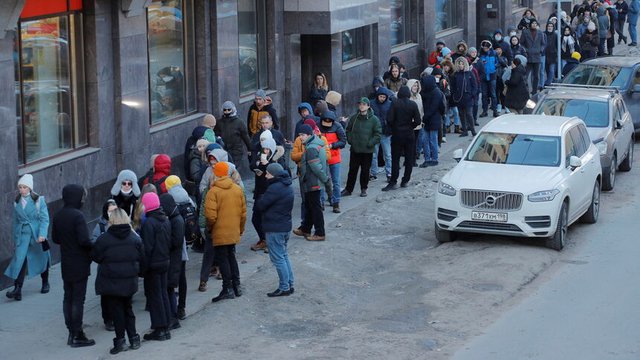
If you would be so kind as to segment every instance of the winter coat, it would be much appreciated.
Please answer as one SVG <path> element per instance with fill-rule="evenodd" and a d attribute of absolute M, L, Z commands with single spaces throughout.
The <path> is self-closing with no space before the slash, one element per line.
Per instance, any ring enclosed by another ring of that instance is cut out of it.
<path fill-rule="evenodd" d="M 141 227 L 140 234 L 144 246 L 146 265 L 146 272 L 152 272 L 162 273 L 169 271 L 170 260 L 171 238 L 171 225 L 170 221 L 165 214 L 162 209 L 157 209 L 146 213 L 146 218 Z"/>
<path fill-rule="evenodd" d="M 265 105 L 260 109 L 256 106 L 255 101 L 251 106 L 248 113 L 247 118 L 247 127 L 250 137 L 261 131 L 260 119 L 261 119 L 263 115 L 270 115 L 273 121 L 273 129 L 279 129 L 279 124 L 277 115 L 276 111 L 271 102 L 271 98 L 267 97 L 265 100 Z"/>
<path fill-rule="evenodd" d="M 411 92 L 407 86 L 402 86 L 398 93 L 398 99 L 393 103 L 388 116 L 388 125 L 391 129 L 392 139 L 404 139 L 414 137 L 413 129 L 421 123 L 421 117 L 416 103 L 410 100 Z"/>
<path fill-rule="evenodd" d="M 557 63 L 557 35 L 556 31 L 549 32 L 545 31 L 545 35 L 547 39 L 547 45 L 545 49 L 545 64 L 552 63 Z"/>
<path fill-rule="evenodd" d="M 603 7 L 598 7 L 597 12 L 598 31 L 599 37 L 601 42 L 605 41 L 606 37 L 610 30 L 610 20 Z"/>
<path fill-rule="evenodd" d="M 378 75 L 374 77 L 372 81 L 372 86 L 373 90 L 370 94 L 369 92 L 368 98 L 372 101 L 371 102 L 375 101 L 376 95 L 377 97 L 377 92 L 376 87 L 384 87 L 385 85 L 383 77 Z"/>
<path fill-rule="evenodd" d="M 456 45 L 456 51 L 451 57 L 452 62 L 456 63 L 455 62 L 456 59 L 462 56 L 466 56 L 468 50 L 468 46 L 464 40 L 460 40 Z M 462 51 L 458 51 L 459 46 L 463 46 L 463 50 Z"/>
<path fill-rule="evenodd" d="M 511 76 L 509 80 L 505 81 L 505 85 L 507 86 L 507 91 L 505 97 L 504 106 L 518 110 L 523 110 L 529 98 L 529 93 L 526 81 L 526 69 L 522 64 L 511 70 Z"/>
<path fill-rule="evenodd" d="M 502 31 L 501 29 L 497 29 L 493 36 L 492 40 L 493 48 L 495 49 L 497 44 L 498 45 L 502 48 L 503 52 L 503 56 L 507 58 L 509 64 L 513 59 L 513 55 L 511 52 L 510 45 L 508 41 L 507 42 L 508 38 L 503 36 L 501 40 L 499 41 L 495 39 L 495 37 L 498 33 L 502 35 Z"/>
<path fill-rule="evenodd" d="M 629 7 L 626 1 L 621 2 L 623 3 L 618 3 L 616 0 L 615 5 L 615 7 L 618 13 L 618 21 L 624 23 L 626 20 L 629 8 Z"/>
<path fill-rule="evenodd" d="M 111 197 L 115 201 L 119 208 L 123 209 L 131 218 L 133 218 L 134 210 L 139 197 L 134 195 L 132 191 L 127 195 L 121 192 L 116 195 Z"/>
<path fill-rule="evenodd" d="M 308 192 L 320 190 L 323 185 L 327 184 L 330 180 L 328 165 L 325 153 L 323 150 L 324 146 L 323 142 L 317 136 L 312 135 L 303 143 L 306 149 L 302 157 L 300 164 L 301 190 L 305 192 Z"/>
<path fill-rule="evenodd" d="M 512 62 L 516 55 L 522 55 L 526 57 L 527 57 L 527 49 L 526 49 L 519 43 L 516 45 L 510 45 L 509 49 L 512 55 L 512 59 L 511 62 Z"/>
<path fill-rule="evenodd" d="M 262 197 L 256 201 L 255 206 L 262 215 L 263 232 L 290 232 L 292 228 L 292 212 L 294 201 L 294 197 L 291 177 L 285 173 L 268 180 L 268 186 L 266 191 Z"/>
<path fill-rule="evenodd" d="M 237 185 L 228 177 L 222 177 L 217 179 L 207 193 L 204 207 L 206 220 L 208 225 L 211 230 L 211 236 L 214 246 L 232 245 L 239 243 L 245 227 L 246 219 L 246 205 L 244 193 L 241 188 Z"/>
<path fill-rule="evenodd" d="M 526 30 L 529 30 L 530 24 L 532 20 L 537 19 L 534 17 L 525 17 L 523 16 L 520 21 L 517 27 L 518 30 L 522 30 L 523 34 Z"/>
<path fill-rule="evenodd" d="M 109 218 L 108 209 L 110 204 L 106 201 L 102 208 L 102 214 L 95 226 L 91 236 L 91 240 L 94 245 L 97 239 L 97 238 L 105 232 L 109 226 Z"/>
<path fill-rule="evenodd" d="M 62 191 L 62 199 L 65 206 L 54 215 L 52 226 L 52 238 L 53 242 L 60 245 L 61 257 L 61 270 L 63 280 L 69 282 L 76 282 L 85 279 L 90 276 L 90 266 L 91 262 L 90 253 L 92 244 L 85 218 L 81 210 L 85 189 L 81 185 L 73 184 L 69 184 L 64 187 Z"/>
<path fill-rule="evenodd" d="M 95 284 L 95 290 L 97 295 L 104 295 L 125 297 L 129 297 L 135 294 L 138 290 L 138 277 L 143 273 L 144 263 L 144 248 L 141 239 L 128 224 L 110 226 L 108 230 L 97 239 L 91 253 L 91 257 L 98 265 L 98 269 Z"/>
<path fill-rule="evenodd" d="M 322 137 L 324 137 L 330 150 L 330 155 L 327 159 L 329 165 L 332 165 L 341 163 L 341 149 L 345 147 L 347 142 L 346 134 L 344 129 L 340 123 L 335 118 L 330 127 L 326 127 L 322 125 L 319 127 Z"/>
<path fill-rule="evenodd" d="M 166 178 L 171 174 L 171 170 L 172 160 L 168 155 L 164 154 L 160 154 L 154 159 L 153 174 L 151 175 L 151 179 L 148 177 L 144 178 L 143 185 L 145 185 L 151 182 L 157 187 L 158 194 L 162 194 L 167 192 L 166 187 L 164 182 Z"/>
<path fill-rule="evenodd" d="M 498 61 L 496 52 L 492 48 L 487 51 L 481 50 L 480 59 L 484 67 L 484 77 L 481 78 L 481 80 L 487 81 L 496 80 L 496 72 L 498 65 Z"/>
<path fill-rule="evenodd" d="M 380 122 L 381 127 L 383 135 L 387 136 L 391 135 L 391 130 L 387 124 L 387 119 L 388 113 L 392 105 L 391 98 L 393 94 L 390 90 L 385 87 L 380 87 L 376 93 L 375 99 L 371 102 L 370 106 L 374 113 L 377 117 Z M 386 100 L 382 104 L 378 100 L 378 96 L 382 94 L 387 96 Z"/>
<path fill-rule="evenodd" d="M 121 171 L 111 189 L 111 198 L 116 201 L 117 206 L 122 209 L 132 218 L 137 201 L 141 195 L 139 186 L 137 182 L 137 176 L 130 170 L 126 169 Z M 131 191 L 127 194 L 122 192 L 122 182 L 126 180 L 132 181 Z"/>
<path fill-rule="evenodd" d="M 583 56 L 583 60 L 589 57 L 584 55 L 594 51 L 597 51 L 600 40 L 599 35 L 597 30 L 592 32 L 586 31 L 579 39 Z"/>
<path fill-rule="evenodd" d="M 202 159 L 202 154 L 195 148 L 190 152 L 189 161 L 189 165 L 190 177 L 195 184 L 199 184 L 205 171 L 208 166 L 207 162 Z"/>
<path fill-rule="evenodd" d="M 450 83 L 453 103 L 452 105 L 462 108 L 468 108 L 473 106 L 475 96 L 477 96 L 478 90 L 477 82 L 468 65 L 464 71 L 456 71 L 451 79 Z"/>
<path fill-rule="evenodd" d="M 309 98 L 309 103 L 311 104 L 315 104 L 320 100 L 325 100 L 326 96 L 328 92 L 328 89 L 324 89 L 316 87 L 314 83 L 311 87 L 308 98 Z M 311 114 L 314 111 L 310 111 Z"/>
<path fill-rule="evenodd" d="M 566 27 L 563 29 L 563 33 L 561 47 L 561 57 L 564 61 L 570 59 L 573 52 L 580 52 L 580 46 L 578 40 L 573 32 L 569 35 L 564 35 L 564 31 Z"/>
<path fill-rule="evenodd" d="M 12 234 L 15 245 L 15 253 L 4 274 L 11 279 L 17 279 L 25 260 L 27 261 L 27 277 L 31 278 L 40 274 L 47 270 L 51 260 L 50 251 L 43 251 L 42 245 L 36 241 L 41 236 L 47 238 L 49 222 L 49 215 L 46 203 L 44 197 L 31 192 L 31 195 L 26 197 L 26 205 L 23 209 L 21 202 L 21 197 L 19 196 L 14 203 L 12 226 Z"/>
<path fill-rule="evenodd" d="M 233 154 L 241 154 L 245 151 L 243 145 L 249 150 L 251 149 L 251 144 L 246 125 L 236 116 L 221 116 L 216 123 L 215 132 L 221 136 L 224 142 L 227 151 Z"/>
<path fill-rule="evenodd" d="M 567 63 L 565 65 L 562 70 L 562 74 L 563 78 L 565 76 L 572 70 L 579 65 L 580 62 L 578 60 L 571 58 L 569 59 L 567 59 Z"/>
<path fill-rule="evenodd" d="M 362 115 L 359 111 L 355 114 L 351 116 L 347 125 L 346 130 L 347 140 L 351 147 L 351 151 L 357 153 L 373 153 L 376 144 L 380 143 L 381 137 L 381 127 L 379 119 L 376 116 L 371 108 L 369 108 L 366 115 Z"/>
<path fill-rule="evenodd" d="M 291 152 L 290 157 L 291 155 L 291 160 L 295 162 L 299 166 L 303 154 L 305 150 L 305 148 L 300 136 L 298 136 L 294 141 Z M 322 140 L 325 145 L 325 153 L 329 162 L 331 158 L 331 150 L 328 143 L 327 138 L 321 135 L 320 136 Z"/>
<path fill-rule="evenodd" d="M 446 110 L 445 106 L 444 95 L 437 86 L 433 76 L 424 76 L 421 80 L 423 88 L 422 97 L 423 101 L 423 105 L 425 112 L 422 120 L 425 130 L 432 131 L 436 131 L 440 129 L 442 125 L 442 116 Z"/>
<path fill-rule="evenodd" d="M 411 91 L 411 95 L 409 99 L 414 102 L 415 102 L 418 107 L 418 110 L 420 114 L 420 118 L 422 118 L 424 111 L 423 107 L 421 94 L 420 94 L 422 89 L 420 83 L 420 81 L 416 79 L 411 79 L 407 82 L 407 86 Z M 415 93 L 411 90 L 414 84 L 418 84 L 418 88 L 417 93 Z M 418 126 L 421 127 L 421 125 Z"/>
<path fill-rule="evenodd" d="M 407 80 L 401 76 L 397 77 L 399 78 L 394 78 L 390 76 L 390 77 L 386 78 L 384 83 L 386 88 L 395 93 L 397 93 L 399 90 L 401 86 L 406 84 Z"/>
<path fill-rule="evenodd" d="M 170 248 L 170 260 L 168 276 L 168 287 L 173 288 L 177 287 L 178 285 L 182 262 L 182 252 L 183 244 L 185 241 L 185 225 L 183 217 L 182 217 L 174 199 L 170 194 L 164 194 L 160 196 L 161 205 L 163 210 L 169 219 L 171 227 Z"/>
<path fill-rule="evenodd" d="M 636 26 L 640 12 L 640 0 L 631 0 L 631 2 L 629 3 L 627 20 L 630 25 Z"/>
<path fill-rule="evenodd" d="M 528 63 L 541 63 L 541 57 L 544 53 L 547 42 L 544 32 L 537 30 L 533 32 L 528 29 L 522 31 L 521 38 L 521 44 L 527 51 L 527 55 Z"/>

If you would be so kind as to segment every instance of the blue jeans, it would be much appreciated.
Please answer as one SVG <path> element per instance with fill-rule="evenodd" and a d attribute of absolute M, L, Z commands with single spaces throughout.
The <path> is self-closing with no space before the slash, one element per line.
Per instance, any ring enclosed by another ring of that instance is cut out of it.
<path fill-rule="evenodd" d="M 491 100 L 491 110 L 496 111 L 497 98 L 496 95 L 496 79 L 490 80 L 488 81 L 484 79 L 481 81 L 482 101 L 482 108 L 484 113 L 486 113 L 489 107 L 489 100 Z"/>
<path fill-rule="evenodd" d="M 540 58 L 540 66 L 539 83 L 538 87 L 541 88 L 545 85 L 547 84 L 546 81 L 546 65 L 545 67 L 546 61 L 546 55 L 542 55 Z"/>
<path fill-rule="evenodd" d="M 549 63 L 545 65 L 547 66 L 546 73 L 547 71 L 545 82 L 545 86 L 547 86 L 551 84 L 553 80 L 556 77 L 557 65 L 554 61 L 553 63 Z"/>
<path fill-rule="evenodd" d="M 341 189 L 340 184 L 341 183 L 340 172 L 341 163 L 336 163 L 338 164 L 329 165 L 329 169 L 330 171 L 333 189 L 333 194 L 331 194 L 331 205 L 339 204 L 340 200 Z"/>
<path fill-rule="evenodd" d="M 289 232 L 266 232 L 266 239 L 267 245 L 269 252 L 269 256 L 272 263 L 275 267 L 279 278 L 279 289 L 282 291 L 289 291 L 294 284 L 294 277 L 290 261 L 288 255 L 287 246 L 289 238 Z"/>
<path fill-rule="evenodd" d="M 631 38 L 631 42 L 633 43 L 637 43 L 637 27 L 636 29 L 637 24 L 633 24 L 629 23 L 628 27 L 628 31 Z"/>
<path fill-rule="evenodd" d="M 386 176 L 391 177 L 391 136 L 383 135 L 382 134 L 380 144 L 376 144 L 374 149 L 372 161 L 371 166 L 370 175 L 377 176 L 378 166 L 378 151 L 381 145 L 382 149 L 385 163 L 385 170 Z"/>
<path fill-rule="evenodd" d="M 438 153 L 439 149 L 438 144 L 438 130 L 427 130 L 423 128 L 420 134 L 423 140 L 424 161 L 438 161 Z"/>
<path fill-rule="evenodd" d="M 453 117 L 453 124 L 457 126 L 458 126 L 462 125 L 460 123 L 459 111 L 457 107 L 453 106 L 451 106 L 447 115 L 447 122 L 445 122 L 445 126 L 449 126 L 448 119 L 451 117 Z"/>

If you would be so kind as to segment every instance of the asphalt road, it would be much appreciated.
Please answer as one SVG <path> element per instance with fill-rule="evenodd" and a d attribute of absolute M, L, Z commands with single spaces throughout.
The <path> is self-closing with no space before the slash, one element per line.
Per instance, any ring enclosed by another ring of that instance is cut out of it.
<path fill-rule="evenodd" d="M 640 359 L 640 308 L 637 303 L 640 298 L 640 250 L 638 212 L 640 205 L 640 193 L 637 188 L 639 168 L 635 167 L 630 173 L 619 173 L 614 193 L 603 193 L 600 217 L 597 224 L 572 226 L 570 235 L 579 245 L 565 254 L 537 281 L 532 284 L 533 290 L 523 293 L 521 297 L 526 297 L 521 303 L 504 314 L 480 336 L 472 340 L 454 355 L 455 360 L 491 359 Z M 640 154 L 637 146 L 634 155 Z"/>

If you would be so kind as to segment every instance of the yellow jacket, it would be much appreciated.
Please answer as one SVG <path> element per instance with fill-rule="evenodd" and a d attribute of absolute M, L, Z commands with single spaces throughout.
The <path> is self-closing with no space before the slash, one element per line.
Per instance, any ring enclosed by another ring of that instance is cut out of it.
<path fill-rule="evenodd" d="M 213 241 L 213 246 L 231 245 L 239 243 L 244 230 L 246 219 L 246 205 L 244 193 L 240 187 L 233 182 L 230 178 L 225 176 L 217 179 L 207 193 L 205 201 L 205 216 L 208 225 L 211 230 L 211 234 Z"/>

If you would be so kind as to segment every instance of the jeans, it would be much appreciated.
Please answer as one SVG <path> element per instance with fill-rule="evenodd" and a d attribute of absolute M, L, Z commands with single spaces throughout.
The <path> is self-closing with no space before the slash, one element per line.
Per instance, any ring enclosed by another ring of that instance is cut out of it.
<path fill-rule="evenodd" d="M 169 299 L 167 291 L 168 286 L 167 281 L 167 271 L 149 271 L 145 274 L 144 281 L 148 292 L 146 295 L 149 306 L 149 310 L 152 329 L 158 329 L 167 328 L 169 325 L 172 317 Z"/>
<path fill-rule="evenodd" d="M 497 98 L 496 93 L 496 79 L 488 80 L 488 81 L 483 79 L 481 82 L 482 100 L 482 105 L 483 113 L 486 113 L 489 107 L 489 100 L 491 100 L 491 110 L 496 111 Z"/>
<path fill-rule="evenodd" d="M 289 238 L 289 232 L 267 232 L 266 235 L 267 246 L 269 250 L 269 256 L 272 263 L 276 269 L 279 279 L 279 284 L 278 289 L 282 291 L 288 291 L 294 284 L 294 277 L 290 261 L 289 260 L 287 247 Z"/>
<path fill-rule="evenodd" d="M 526 75 L 526 79 L 528 79 L 530 74 L 531 74 L 531 94 L 535 94 L 538 90 L 539 80 L 540 67 L 540 63 L 527 63 L 526 69 L 527 71 Z"/>
<path fill-rule="evenodd" d="M 404 136 L 394 135 L 391 143 L 392 147 L 392 171 L 390 184 L 396 184 L 399 176 L 400 166 L 400 158 L 403 154 L 405 158 L 404 174 L 402 180 L 403 183 L 408 183 L 410 179 L 415 159 L 415 139 L 413 133 L 408 136 Z"/>
<path fill-rule="evenodd" d="M 240 276 L 239 274 L 239 270 L 235 254 L 236 254 L 236 247 L 235 244 L 215 246 L 216 258 L 220 268 L 220 272 L 222 276 L 223 280 L 223 288 L 230 288 L 233 283 L 239 283 Z"/>
<path fill-rule="evenodd" d="M 252 210 L 252 216 L 251 220 L 255 230 L 259 238 L 259 240 L 263 240 L 266 238 L 265 237 L 262 225 L 262 213 L 254 206 Z M 256 203 L 261 195 L 257 197 L 256 198 L 254 204 Z"/>
<path fill-rule="evenodd" d="M 424 158 L 425 162 L 428 161 L 438 161 L 438 153 L 439 151 L 437 137 L 438 132 L 434 130 L 421 129 L 421 136 L 424 140 L 423 139 Z"/>
<path fill-rule="evenodd" d="M 460 126 L 461 124 L 458 107 L 454 106 L 453 106 L 451 107 L 450 107 L 448 116 L 454 117 L 453 118 L 453 124 L 457 126 Z"/>
<path fill-rule="evenodd" d="M 135 323 L 135 316 L 132 309 L 132 296 L 125 297 L 104 295 L 104 300 L 106 303 L 110 313 L 113 314 L 113 319 L 116 337 L 118 339 L 124 339 L 125 331 L 130 339 L 137 334 Z"/>
<path fill-rule="evenodd" d="M 304 224 L 300 229 L 305 233 L 311 233 L 311 229 L 315 226 L 315 235 L 320 236 L 325 236 L 324 220 L 323 215 L 322 208 L 320 200 L 320 193 L 319 189 L 314 191 L 310 191 L 305 193 L 305 217 Z"/>
<path fill-rule="evenodd" d="M 600 37 L 602 38 L 599 39 L 597 56 L 604 56 L 605 54 L 606 45 L 607 41 L 606 37 L 604 38 Z"/>
<path fill-rule="evenodd" d="M 200 282 L 207 282 L 209 277 L 210 272 L 214 262 L 215 256 L 215 248 L 213 247 L 212 240 L 208 235 L 204 240 L 204 250 L 201 267 L 200 274 Z"/>
<path fill-rule="evenodd" d="M 333 190 L 333 194 L 331 194 L 331 204 L 334 205 L 339 204 L 340 200 L 341 190 L 340 182 L 341 184 L 340 171 L 341 163 L 333 164 L 328 166 L 330 171 Z"/>
<path fill-rule="evenodd" d="M 465 134 L 469 131 L 471 131 L 472 135 L 476 135 L 476 133 L 474 123 L 474 119 L 472 113 L 472 107 L 462 108 L 461 106 L 459 109 L 463 123 L 462 124 L 462 133 Z"/>
<path fill-rule="evenodd" d="M 633 24 L 629 23 L 628 28 L 629 35 L 632 43 L 637 43 L 637 27 L 636 29 L 637 24 Z"/>
<path fill-rule="evenodd" d="M 546 73 L 547 73 L 545 81 L 545 86 L 546 86 L 550 85 L 555 78 L 556 78 L 557 66 L 556 62 L 554 62 L 550 61 L 546 63 Z"/>
<path fill-rule="evenodd" d="M 352 151 L 350 152 L 349 167 L 347 182 L 345 188 L 348 192 L 353 192 L 355 185 L 359 169 L 360 171 L 360 186 L 361 190 L 366 190 L 368 187 L 370 168 L 372 161 L 372 153 L 356 153 Z"/>
<path fill-rule="evenodd" d="M 85 301 L 88 278 L 76 282 L 64 281 L 63 311 L 65 320 L 65 325 L 72 334 L 75 334 L 82 331 L 84 304 Z"/>
<path fill-rule="evenodd" d="M 539 88 L 543 88 L 543 84 L 546 84 L 546 55 L 542 55 L 540 58 L 540 62 L 539 79 Z"/>
<path fill-rule="evenodd" d="M 391 176 L 391 135 L 382 135 L 381 137 L 380 144 L 376 144 L 374 149 L 370 172 L 371 176 L 377 176 L 378 164 L 377 159 L 378 151 L 381 146 L 383 152 L 385 164 L 385 170 L 386 176 Z"/>

